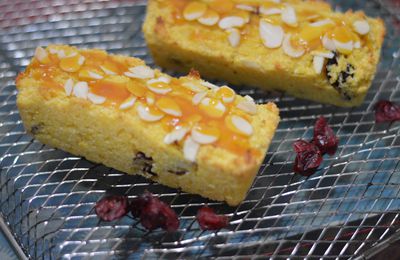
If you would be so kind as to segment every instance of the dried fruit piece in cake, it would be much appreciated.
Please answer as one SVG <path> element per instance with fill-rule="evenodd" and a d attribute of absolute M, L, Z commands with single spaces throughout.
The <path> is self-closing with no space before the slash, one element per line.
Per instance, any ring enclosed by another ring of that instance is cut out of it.
<path fill-rule="evenodd" d="M 25 128 L 35 134 L 36 138 L 42 142 L 130 174 L 139 174 L 163 184 L 217 200 L 225 201 L 234 206 L 243 200 L 259 168 L 279 122 L 278 108 L 272 103 L 257 106 L 252 98 L 239 96 L 228 86 L 218 87 L 201 79 L 197 72 L 193 71 L 187 77 L 173 78 L 147 66 L 141 60 L 129 57 L 110 55 L 100 50 L 81 50 L 67 46 L 52 45 L 45 49 L 39 47 L 30 65 L 17 79 L 18 96 L 17 103 Z"/>
<path fill-rule="evenodd" d="M 368 17 L 362 12 L 349 11 L 345 13 L 334 12 L 327 3 L 321 1 L 279 0 L 253 1 L 239 0 L 149 0 L 147 10 L 147 15 L 143 28 L 146 40 L 156 63 L 163 67 L 187 72 L 193 67 L 199 70 L 202 75 L 211 78 L 222 79 L 231 83 L 256 86 L 265 89 L 282 91 L 297 97 L 335 105 L 349 107 L 361 104 L 372 82 L 380 56 L 380 52 L 385 32 L 383 20 Z"/>

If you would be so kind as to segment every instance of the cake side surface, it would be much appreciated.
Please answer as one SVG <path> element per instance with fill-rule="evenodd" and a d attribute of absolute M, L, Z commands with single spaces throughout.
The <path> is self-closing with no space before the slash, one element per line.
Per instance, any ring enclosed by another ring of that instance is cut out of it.
<path fill-rule="evenodd" d="M 43 58 L 41 63 L 36 56 L 27 69 L 17 79 L 18 94 L 17 103 L 25 128 L 39 140 L 46 144 L 86 158 L 91 161 L 103 164 L 129 174 L 138 174 L 163 184 L 212 199 L 224 201 L 231 205 L 236 205 L 243 200 L 256 175 L 279 121 L 278 109 L 274 104 L 256 105 L 258 112 L 242 116 L 250 121 L 253 132 L 248 138 L 238 137 L 242 142 L 242 150 L 235 146 L 223 148 L 224 139 L 207 144 L 200 144 L 194 158 L 188 159 L 184 148 L 190 133 L 172 143 L 165 141 L 167 135 L 174 132 L 169 125 L 176 117 L 166 115 L 158 121 L 149 122 L 142 119 L 138 107 L 146 105 L 152 97 L 155 104 L 165 95 L 154 95 L 140 97 L 142 88 L 136 88 L 143 80 L 109 73 L 113 68 L 110 64 L 110 59 L 121 65 L 143 68 L 143 61 L 137 59 L 120 56 L 113 56 L 99 50 L 79 50 L 65 46 L 49 46 L 46 51 L 49 61 Z M 119 96 L 113 92 L 115 102 L 111 102 L 106 89 L 97 90 L 98 81 L 117 82 L 119 88 L 124 81 L 137 94 L 135 103 L 127 108 L 121 108 L 131 97 L 124 98 L 124 91 L 120 90 Z M 69 56 L 68 52 L 73 52 L 86 58 L 79 71 L 71 72 L 63 70 L 62 60 Z M 175 85 L 182 81 L 194 83 L 201 82 L 197 74 L 179 79 L 170 79 Z M 84 82 L 88 84 L 89 94 L 95 93 L 97 98 L 82 97 L 79 86 Z M 236 96 L 233 104 L 250 102 L 248 98 Z M 210 141 L 210 136 L 195 133 L 196 140 Z M 219 91 L 207 89 L 204 95 L 212 98 Z M 73 80 L 75 86 L 70 94 L 68 90 L 68 80 Z M 157 70 L 154 77 L 169 77 Z M 181 118 L 182 122 L 186 120 L 185 112 Z M 87 60 L 94 59 L 93 65 Z M 103 67 L 105 71 L 95 70 Z M 149 118 L 154 120 L 155 113 Z M 114 66 L 114 73 L 119 71 Z M 51 74 L 51 79 L 45 78 Z M 117 97 L 122 99 L 116 102 Z"/>
<path fill-rule="evenodd" d="M 148 3 L 146 19 L 143 28 L 146 41 L 156 63 L 163 67 L 183 72 L 187 71 L 192 67 L 198 69 L 203 76 L 214 79 L 222 79 L 233 84 L 254 86 L 269 90 L 281 91 L 297 97 L 340 106 L 357 106 L 362 102 L 373 80 L 379 60 L 385 29 L 382 20 L 367 17 L 361 12 L 333 13 L 326 3 L 307 1 L 287 1 L 279 6 L 280 10 L 286 6 L 291 6 L 298 14 L 296 27 L 290 26 L 281 21 L 281 14 L 267 15 L 260 14 L 260 5 L 258 0 L 252 4 L 247 1 L 222 1 L 235 3 L 231 10 L 219 15 L 219 23 L 209 26 L 201 24 L 201 18 L 189 22 L 183 17 L 185 8 L 191 1 L 174 1 L 152 0 Z M 302 38 L 299 41 L 299 51 L 282 39 L 279 47 L 273 48 L 266 47 L 260 32 L 261 23 L 269 25 L 270 22 L 284 29 L 284 39 L 289 36 L 293 45 L 298 44 L 293 39 L 308 37 L 312 40 L 313 46 L 302 49 Z M 338 42 L 338 47 L 328 50 L 322 42 L 323 30 L 338 31 L 351 40 L 351 51 L 344 49 L 348 45 L 343 46 Z M 247 17 L 248 22 L 243 25 L 221 30 L 221 21 L 231 17 Z M 350 25 L 360 21 L 367 23 L 369 30 L 367 34 L 360 35 L 352 30 Z M 300 14 L 315 14 L 315 18 L 305 21 Z M 338 29 L 335 23 L 343 20 L 349 26 Z M 237 7 L 252 7 L 258 11 L 245 11 Z M 216 8 L 209 3 L 207 12 Z M 321 24 L 326 27 L 312 27 Z M 215 2 L 213 1 L 194 1 L 198 2 Z M 278 8 L 270 8 L 269 11 Z"/>

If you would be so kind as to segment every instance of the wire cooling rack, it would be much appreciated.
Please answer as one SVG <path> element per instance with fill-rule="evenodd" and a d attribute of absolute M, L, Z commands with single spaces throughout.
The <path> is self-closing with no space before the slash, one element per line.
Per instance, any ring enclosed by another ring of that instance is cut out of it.
<path fill-rule="evenodd" d="M 153 65 L 141 33 L 141 26 L 145 13 L 145 1 L 123 0 L 117 1 L 67 0 L 41 1 L 0 1 L 0 211 L 14 237 L 27 256 L 33 259 L 78 259 L 92 257 L 108 259 L 129 258 L 155 258 L 182 259 L 211 257 L 230 258 L 333 258 L 340 259 L 369 257 L 400 237 L 400 147 L 399 124 L 374 124 L 373 105 L 378 99 L 390 99 L 400 103 L 400 2 L 395 0 L 367 1 L 334 1 L 338 9 L 364 9 L 369 15 L 383 17 L 388 28 L 382 60 L 372 88 L 361 106 L 353 109 L 338 108 L 244 87 L 235 88 L 239 93 L 252 95 L 258 102 L 275 101 L 281 109 L 282 121 L 259 173 L 245 201 L 235 208 L 153 183 L 141 177 L 127 175 L 44 145 L 25 134 L 16 106 L 15 76 L 28 64 L 36 46 L 57 43 L 73 44 L 81 47 L 106 49 L 110 52 L 140 57 Z M 126 218 L 110 223 L 100 222 L 92 209 L 97 201 L 106 194 L 126 194 L 132 198 L 142 193 L 146 189 L 160 196 L 163 201 L 169 202 L 182 219 L 179 232 L 170 234 L 160 231 L 147 232 L 135 219 Z M 320 115 L 324 115 L 340 137 L 340 146 L 334 157 L 326 157 L 319 173 L 307 178 L 292 173 L 294 156 L 291 145 L 298 138 L 311 139 L 313 122 Z M 206 203 L 231 218 L 229 227 L 217 232 L 201 231 L 195 220 L 196 211 Z"/>

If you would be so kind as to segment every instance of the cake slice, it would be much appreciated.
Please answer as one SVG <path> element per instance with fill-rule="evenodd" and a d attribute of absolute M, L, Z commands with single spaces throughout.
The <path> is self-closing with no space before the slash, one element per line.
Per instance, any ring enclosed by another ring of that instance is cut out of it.
<path fill-rule="evenodd" d="M 17 104 L 26 130 L 43 143 L 130 174 L 139 174 L 165 185 L 216 200 L 225 201 L 231 205 L 236 205 L 243 200 L 261 164 L 279 121 L 278 108 L 272 103 L 257 106 L 249 96 L 243 97 L 235 94 L 233 90 L 226 86 L 218 87 L 200 79 L 199 74 L 193 70 L 187 77 L 174 78 L 146 66 L 142 60 L 124 56 L 110 55 L 101 50 L 81 50 L 67 46 L 51 45 L 45 49 L 38 47 L 30 64 L 18 77 L 16 83 L 18 91 Z"/>
<path fill-rule="evenodd" d="M 186 72 L 193 68 L 198 69 L 202 76 L 213 79 L 221 79 L 233 84 L 241 84 L 259 87 L 264 89 L 285 92 L 296 97 L 347 107 L 357 106 L 361 104 L 370 86 L 375 74 L 386 29 L 381 19 L 368 18 L 363 12 L 349 11 L 345 13 L 333 12 L 328 4 L 320 1 L 275 0 L 148 0 L 147 14 L 143 28 L 146 41 L 156 63 L 165 68 Z"/>

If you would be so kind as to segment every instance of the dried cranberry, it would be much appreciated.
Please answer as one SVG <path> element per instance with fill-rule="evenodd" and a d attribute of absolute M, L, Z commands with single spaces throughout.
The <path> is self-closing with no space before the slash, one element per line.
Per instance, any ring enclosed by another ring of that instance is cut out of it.
<path fill-rule="evenodd" d="M 303 140 L 297 140 L 293 145 L 295 150 L 297 154 L 294 165 L 294 172 L 305 176 L 309 176 L 315 172 L 322 162 L 322 155 L 320 150 L 315 144 L 307 142 Z"/>
<path fill-rule="evenodd" d="M 310 143 L 303 140 L 299 140 L 295 142 L 294 141 L 293 146 L 294 150 L 296 153 L 300 153 L 305 152 L 310 150 Z"/>
<path fill-rule="evenodd" d="M 154 198 L 153 197 L 151 193 L 146 191 L 145 193 L 138 197 L 132 200 L 130 204 L 130 210 L 134 218 L 135 217 L 140 217 L 142 210 L 148 203 L 150 199 Z"/>
<path fill-rule="evenodd" d="M 166 204 L 162 202 L 161 209 L 162 214 L 163 214 L 166 219 L 165 223 L 162 227 L 163 229 L 169 231 L 167 232 L 172 232 L 176 231 L 179 227 L 179 223 L 180 223 L 177 215 L 173 209 L 169 206 Z"/>
<path fill-rule="evenodd" d="M 159 228 L 172 232 L 177 230 L 179 226 L 179 221 L 176 213 L 168 205 L 152 195 L 151 193 L 147 192 L 135 200 L 131 204 L 131 211 L 134 216 L 140 215 L 140 220 L 142 225 L 149 230 L 153 230 Z"/>
<path fill-rule="evenodd" d="M 389 101 L 385 100 L 380 100 L 382 101 L 377 102 L 375 106 L 375 119 L 377 123 L 386 122 L 391 122 L 395 121 L 400 120 L 400 106 Z"/>
<path fill-rule="evenodd" d="M 336 152 L 338 145 L 338 139 L 335 134 L 331 127 L 328 124 L 325 118 L 321 116 L 315 123 L 314 130 L 314 134 L 313 143 L 318 146 L 322 154 L 329 153 L 327 154 L 332 155 Z"/>
<path fill-rule="evenodd" d="M 126 215 L 128 211 L 128 198 L 125 196 L 109 196 L 103 198 L 95 204 L 95 211 L 98 216 L 104 221 L 112 221 L 120 218 Z"/>
<path fill-rule="evenodd" d="M 227 217 L 223 215 L 219 215 L 215 214 L 214 210 L 208 207 L 205 206 L 198 210 L 197 217 L 197 221 L 198 221 L 201 228 L 201 229 L 206 230 L 215 230 L 223 228 L 227 226 L 228 224 L 228 219 Z"/>

